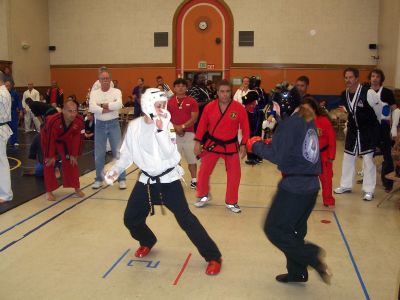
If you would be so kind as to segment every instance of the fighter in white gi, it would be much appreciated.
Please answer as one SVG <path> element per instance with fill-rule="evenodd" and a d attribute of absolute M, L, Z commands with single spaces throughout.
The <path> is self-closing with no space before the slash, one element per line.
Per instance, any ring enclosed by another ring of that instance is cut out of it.
<path fill-rule="evenodd" d="M 164 92 L 154 88 L 148 88 L 141 98 L 141 108 L 145 115 L 130 122 L 120 152 L 120 157 L 111 169 L 107 172 L 105 180 L 109 184 L 118 178 L 118 175 L 133 163 L 141 169 L 141 173 L 128 201 L 124 217 L 124 223 L 129 230 L 133 238 L 140 242 L 140 246 L 135 253 L 135 257 L 145 257 L 158 240 L 146 223 L 146 219 L 149 213 L 154 214 L 154 205 L 165 205 L 175 216 L 178 223 L 208 263 L 206 274 L 213 275 L 220 273 L 222 260 L 220 252 L 215 244 L 197 218 L 193 215 L 189 209 L 180 180 L 183 174 L 183 169 L 179 165 L 181 157 L 177 149 L 175 133 L 170 118 L 170 113 L 166 110 L 166 106 L 168 98 Z"/>

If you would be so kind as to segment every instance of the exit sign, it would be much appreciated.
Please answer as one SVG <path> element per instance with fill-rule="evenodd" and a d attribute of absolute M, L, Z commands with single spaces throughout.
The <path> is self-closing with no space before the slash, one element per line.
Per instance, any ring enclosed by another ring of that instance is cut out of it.
<path fill-rule="evenodd" d="M 207 62 L 205 61 L 199 61 L 198 66 L 199 69 L 207 69 Z"/>

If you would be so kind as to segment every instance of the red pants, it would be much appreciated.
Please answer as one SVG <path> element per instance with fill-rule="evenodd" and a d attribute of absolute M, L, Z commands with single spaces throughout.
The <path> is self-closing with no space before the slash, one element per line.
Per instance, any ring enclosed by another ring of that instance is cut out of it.
<path fill-rule="evenodd" d="M 332 195 L 332 188 L 333 168 L 332 170 L 333 164 L 330 162 L 326 161 L 322 161 L 321 164 L 322 168 L 322 172 L 320 176 L 319 176 L 322 188 L 322 196 L 324 205 L 335 205 L 335 200 L 333 196 Z"/>
<path fill-rule="evenodd" d="M 209 179 L 218 159 L 221 158 L 225 160 L 225 163 L 227 175 L 227 185 L 225 201 L 228 204 L 236 204 L 238 201 L 238 193 L 240 181 L 241 173 L 239 156 L 237 153 L 232 155 L 223 155 L 210 152 L 206 152 L 203 157 L 202 155 L 200 169 L 198 174 L 197 189 L 197 197 L 201 197 L 205 196 L 209 194 Z"/>
<path fill-rule="evenodd" d="M 62 166 L 63 186 L 67 188 L 80 188 L 79 175 L 79 170 L 78 166 L 72 166 L 69 160 L 66 159 L 65 155 L 62 155 Z M 55 165 L 47 166 L 44 163 L 44 180 L 45 184 L 46 192 L 51 192 L 57 189 L 59 185 L 55 175 L 54 166 Z"/>

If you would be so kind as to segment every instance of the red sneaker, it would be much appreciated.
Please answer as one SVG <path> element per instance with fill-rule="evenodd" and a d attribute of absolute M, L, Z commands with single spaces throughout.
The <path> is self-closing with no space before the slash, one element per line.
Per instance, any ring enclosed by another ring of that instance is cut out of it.
<path fill-rule="evenodd" d="M 135 255 L 136 257 L 141 258 L 147 256 L 150 252 L 151 250 L 152 249 L 146 246 L 141 246 L 136 250 Z"/>
<path fill-rule="evenodd" d="M 209 275 L 216 275 L 220 272 L 222 264 L 222 259 L 221 259 L 218 261 L 215 260 L 209 261 L 208 265 L 206 269 L 206 274 Z"/>

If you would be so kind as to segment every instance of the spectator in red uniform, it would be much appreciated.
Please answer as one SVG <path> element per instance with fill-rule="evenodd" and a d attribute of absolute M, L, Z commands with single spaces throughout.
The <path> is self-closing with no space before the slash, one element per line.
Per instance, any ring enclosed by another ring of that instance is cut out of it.
<path fill-rule="evenodd" d="M 80 190 L 79 173 L 78 163 L 77 159 L 81 152 L 82 139 L 85 126 L 82 117 L 78 115 L 78 104 L 72 100 L 68 100 L 65 104 L 61 112 L 47 117 L 41 136 L 41 142 L 45 164 L 44 169 L 44 178 L 48 201 L 56 201 L 53 191 L 58 188 L 58 184 L 54 170 L 54 166 L 57 154 L 61 156 L 62 164 L 63 182 L 63 186 L 75 188 L 76 194 L 80 197 L 84 197 L 84 193 Z"/>
<path fill-rule="evenodd" d="M 64 98 L 63 91 L 62 89 L 58 87 L 57 81 L 54 80 L 53 79 L 51 88 L 47 90 L 47 92 L 45 96 L 46 100 L 47 103 L 52 105 L 54 107 L 62 108 L 64 103 Z"/>
<path fill-rule="evenodd" d="M 249 136 L 249 123 L 246 111 L 240 103 L 231 99 L 231 87 L 228 81 L 223 80 L 218 84 L 217 91 L 218 98 L 207 105 L 204 110 L 198 125 L 195 137 L 195 154 L 201 157 L 201 164 L 198 177 L 197 190 L 197 201 L 194 205 L 197 207 L 203 207 L 210 200 L 209 187 L 209 178 L 219 158 L 225 159 L 227 177 L 227 186 L 225 202 L 228 209 L 235 213 L 240 213 L 241 210 L 238 204 L 238 195 L 241 173 L 239 155 L 243 159 L 246 155 L 246 150 L 245 146 Z M 238 136 L 239 125 L 242 130 L 242 135 L 241 146 L 238 142 Z M 205 140 L 203 147 L 199 142 Z"/>
<path fill-rule="evenodd" d="M 333 163 L 336 152 L 336 137 L 334 129 L 328 116 L 325 112 L 312 97 L 305 97 L 302 101 L 302 107 L 311 110 L 316 116 L 314 120 L 319 140 L 321 167 L 322 172 L 319 176 L 322 188 L 323 205 L 327 207 L 335 205 L 335 199 L 332 194 Z"/>

